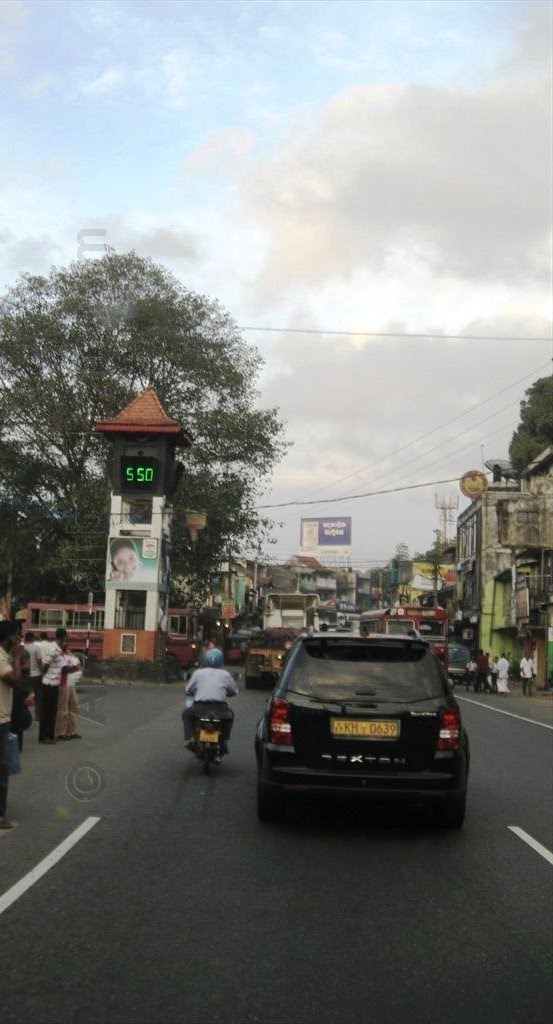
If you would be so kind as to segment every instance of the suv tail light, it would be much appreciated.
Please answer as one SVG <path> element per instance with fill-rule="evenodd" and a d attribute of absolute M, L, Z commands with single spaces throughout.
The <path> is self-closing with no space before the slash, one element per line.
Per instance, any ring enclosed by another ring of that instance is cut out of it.
<path fill-rule="evenodd" d="M 282 698 L 276 697 L 271 701 L 269 720 L 269 736 L 270 742 L 274 744 L 291 746 L 293 745 L 292 730 L 290 719 L 290 710 L 288 702 Z"/>
<path fill-rule="evenodd" d="M 460 750 L 461 736 L 461 720 L 459 710 L 448 708 L 441 712 L 437 745 L 437 751 L 456 751 Z"/>

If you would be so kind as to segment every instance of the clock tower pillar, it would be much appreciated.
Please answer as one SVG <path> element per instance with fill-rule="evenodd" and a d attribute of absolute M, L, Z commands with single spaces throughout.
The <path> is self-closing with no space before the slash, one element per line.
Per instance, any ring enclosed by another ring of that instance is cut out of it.
<path fill-rule="evenodd" d="M 113 420 L 96 423 L 95 430 L 105 436 L 112 444 L 110 475 L 112 485 L 106 563 L 105 594 L 104 657 L 126 661 L 158 662 L 165 656 L 170 573 L 172 498 L 184 467 L 175 459 L 176 447 L 189 447 L 193 440 L 166 412 L 154 390 L 149 388 L 127 405 Z"/>

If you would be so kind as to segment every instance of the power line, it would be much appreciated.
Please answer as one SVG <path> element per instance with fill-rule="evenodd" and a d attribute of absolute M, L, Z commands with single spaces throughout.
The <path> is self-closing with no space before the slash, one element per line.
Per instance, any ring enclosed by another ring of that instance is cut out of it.
<path fill-rule="evenodd" d="M 275 508 L 308 504 L 311 505 L 320 505 L 330 502 L 348 501 L 356 498 L 391 493 L 396 493 L 400 491 L 421 487 L 438 485 L 442 483 L 458 482 L 459 478 L 459 473 L 457 476 L 448 480 L 434 481 L 433 483 L 394 487 L 387 490 L 373 491 L 365 494 L 353 495 L 343 495 L 337 498 L 313 500 L 311 501 L 295 501 L 283 503 L 279 505 L 260 506 L 255 508 Z M 414 470 L 411 472 L 419 472 L 445 460 L 451 458 L 472 447 L 474 442 L 470 442 L 451 453 L 445 453 L 433 462 L 427 465 Z M 505 430 L 508 425 L 504 425 L 484 436 L 486 438 L 494 436 L 495 434 Z M 299 515 L 287 520 L 288 523 L 298 520 L 302 517 Z M 389 472 L 394 472 L 397 470 L 392 470 Z"/>
<path fill-rule="evenodd" d="M 309 329 L 281 327 L 238 326 L 238 330 L 245 331 L 254 331 L 266 333 L 282 333 L 337 336 L 409 339 L 460 340 L 481 341 L 553 342 L 553 337 L 541 336 L 508 336 L 492 335 L 448 334 L 427 332 L 423 333 L 379 331 L 358 331 L 327 329 Z"/>
<path fill-rule="evenodd" d="M 338 497 L 307 501 L 293 501 L 267 505 L 255 506 L 256 511 L 267 509 L 304 505 L 316 505 L 339 502 L 347 500 L 353 500 L 364 497 L 373 496 L 404 491 L 458 481 L 458 476 L 451 478 L 406 486 L 391 488 L 393 489 L 372 491 L 363 493 Z"/>
<path fill-rule="evenodd" d="M 307 493 L 316 494 L 331 487 L 354 477 L 368 470 L 373 469 L 381 463 L 396 456 L 406 449 L 411 447 L 454 422 L 478 410 L 483 406 L 534 375 L 549 366 L 549 362 L 541 365 L 509 385 L 499 390 L 482 400 L 479 404 L 452 417 L 443 423 L 401 446 L 393 451 L 386 454 L 375 462 L 364 465 L 354 472 L 333 481 L 324 487 Z M 386 472 L 393 472 L 393 468 Z"/>

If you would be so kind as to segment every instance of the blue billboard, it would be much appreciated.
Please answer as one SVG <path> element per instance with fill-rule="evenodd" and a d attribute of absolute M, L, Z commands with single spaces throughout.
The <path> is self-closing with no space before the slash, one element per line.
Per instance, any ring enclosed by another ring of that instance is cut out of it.
<path fill-rule="evenodd" d="M 332 548 L 343 550 L 351 547 L 352 525 L 352 518 L 344 515 L 334 517 L 326 517 L 301 520 L 301 546 L 303 551 L 321 548 L 327 549 Z"/>

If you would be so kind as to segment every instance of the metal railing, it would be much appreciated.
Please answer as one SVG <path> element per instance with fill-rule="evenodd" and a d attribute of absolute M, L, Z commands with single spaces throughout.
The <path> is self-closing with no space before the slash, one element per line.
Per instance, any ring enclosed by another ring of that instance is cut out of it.
<path fill-rule="evenodd" d="M 145 610 L 128 609 L 122 608 L 115 611 L 115 629 L 134 629 L 139 630 L 144 629 L 145 623 Z"/>

